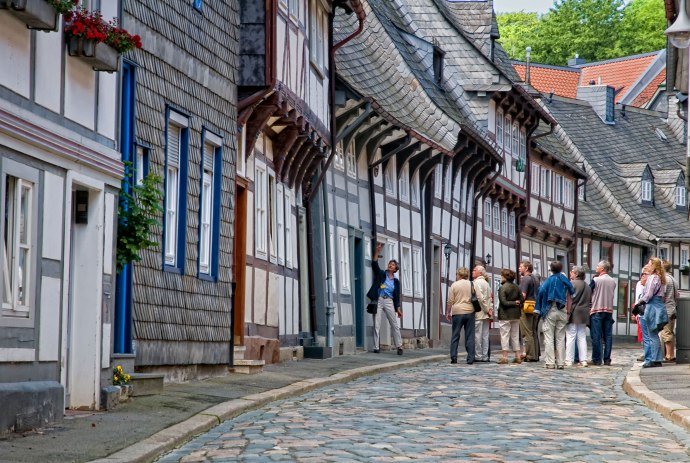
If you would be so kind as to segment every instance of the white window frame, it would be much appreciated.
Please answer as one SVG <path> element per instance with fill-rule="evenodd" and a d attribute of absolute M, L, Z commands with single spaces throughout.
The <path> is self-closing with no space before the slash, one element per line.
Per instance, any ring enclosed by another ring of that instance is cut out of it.
<path fill-rule="evenodd" d="M 573 194 L 574 184 L 573 180 L 568 179 L 564 179 L 563 198 L 564 205 L 568 208 L 573 208 Z"/>
<path fill-rule="evenodd" d="M 421 248 L 414 246 L 412 249 L 413 271 L 414 292 L 414 296 L 418 297 L 422 297 L 423 293 L 422 291 L 423 285 L 423 267 L 422 252 Z"/>
<path fill-rule="evenodd" d="M 519 158 L 524 162 L 522 163 L 526 162 L 527 145 L 526 144 L 526 132 L 524 128 L 520 128 L 520 151 Z"/>
<path fill-rule="evenodd" d="M 519 135 L 520 131 L 518 123 L 514 122 L 512 126 L 512 155 L 515 159 L 519 158 L 520 147 L 519 142 Z"/>
<path fill-rule="evenodd" d="M 509 115 L 504 115 L 504 137 L 503 141 L 504 149 L 506 154 L 510 154 L 511 150 L 511 134 L 512 120 Z"/>
<path fill-rule="evenodd" d="M 554 203 L 559 205 L 563 203 L 563 178 L 560 174 L 554 173 L 554 200 L 553 198 Z"/>
<path fill-rule="evenodd" d="M 331 229 L 329 235 L 331 251 L 330 255 L 331 275 L 331 285 L 333 292 L 337 292 L 336 275 L 336 259 L 335 236 L 335 232 Z"/>
<path fill-rule="evenodd" d="M 509 219 L 509 231 L 508 236 L 509 238 L 514 240 L 516 237 L 516 215 L 514 211 L 513 210 L 510 214 Z"/>
<path fill-rule="evenodd" d="M 391 260 L 398 260 L 397 253 L 397 242 L 393 240 L 387 240 L 385 249 L 386 247 L 387 262 Z"/>
<path fill-rule="evenodd" d="M 578 200 L 583 201 L 585 201 L 585 192 L 586 184 L 581 184 L 583 185 L 578 186 Z"/>
<path fill-rule="evenodd" d="M 390 159 L 387 163 L 386 168 L 384 172 L 384 181 L 386 193 L 390 196 L 396 196 L 395 166 L 394 159 Z"/>
<path fill-rule="evenodd" d="M 238 134 L 237 139 L 237 150 L 236 169 L 236 173 L 242 177 L 246 177 L 246 166 L 245 151 L 246 129 L 246 123 L 241 129 Z"/>
<path fill-rule="evenodd" d="M 267 213 L 268 206 L 267 193 L 268 188 L 267 173 L 265 166 L 263 164 L 256 162 L 255 167 L 254 191 L 255 195 L 255 248 L 257 256 L 266 257 L 268 250 L 268 232 L 267 228 L 268 224 Z"/>
<path fill-rule="evenodd" d="M 474 193 L 474 185 L 470 183 L 469 187 L 469 191 L 466 197 L 470 199 L 466 202 L 466 208 L 465 206 L 467 216 L 471 218 L 473 213 Z M 466 200 L 464 199 L 460 199 L 464 201 Z"/>
<path fill-rule="evenodd" d="M 451 164 L 448 164 L 447 168 L 443 170 L 445 171 L 444 181 L 444 201 L 449 202 L 451 201 L 452 174 Z"/>
<path fill-rule="evenodd" d="M 501 230 L 500 229 L 500 206 L 498 202 L 497 202 L 493 204 L 493 213 L 492 217 L 493 225 L 493 229 L 494 233 L 500 234 Z"/>
<path fill-rule="evenodd" d="M 275 174 L 269 170 L 268 173 L 268 218 L 269 222 L 268 227 L 268 241 L 271 261 L 277 261 L 278 239 L 277 220 L 277 186 Z"/>
<path fill-rule="evenodd" d="M 180 213 L 179 208 L 181 188 L 180 172 L 184 146 L 183 131 L 188 128 L 189 122 L 186 117 L 171 110 L 169 114 L 166 147 L 166 162 L 167 166 L 165 180 L 165 212 L 166 216 L 165 229 L 165 249 L 164 254 L 165 264 L 171 266 L 175 267 L 179 266 L 177 253 L 179 237 L 178 234 Z M 177 136 L 177 151 L 175 154 L 175 145 L 171 142 L 171 129 L 178 132 L 172 136 Z M 177 161 L 171 160 L 171 157 L 176 157 Z"/>
<path fill-rule="evenodd" d="M 351 289 L 350 280 L 351 275 L 350 274 L 349 247 L 349 242 L 347 233 L 341 230 L 338 231 L 339 253 L 339 264 L 341 287 L 341 293 L 349 294 Z"/>
<path fill-rule="evenodd" d="M 502 110 L 497 110 L 496 115 L 496 141 L 498 146 L 503 148 L 504 142 L 503 144 L 504 128 L 504 115 Z"/>
<path fill-rule="evenodd" d="M 2 176 L 0 176 L 0 192 L 5 192 L 0 203 L 0 277 L 0 302 L 2 309 L 3 325 L 23 326 L 31 321 L 36 298 L 35 269 L 37 264 L 36 253 L 38 234 L 38 188 L 39 174 L 37 170 L 4 158 Z M 24 260 L 24 269 L 20 268 L 20 260 Z M 5 225 L 5 217 L 10 218 L 11 222 Z M 22 228 L 21 217 L 23 216 L 25 220 Z M 8 234 L 7 241 L 5 237 L 6 225 Z M 14 191 L 6 191 L 6 185 Z M 27 199 L 22 206 L 22 198 Z M 7 185 L 10 178 L 12 185 Z"/>
<path fill-rule="evenodd" d="M 685 207 L 687 203 L 687 191 L 684 185 L 677 185 L 675 189 L 675 205 L 678 207 Z"/>
<path fill-rule="evenodd" d="M 320 1 L 318 0 L 309 0 L 309 44 L 310 60 L 313 66 L 315 66 L 320 73 L 324 73 L 325 67 L 325 48 L 324 46 L 325 42 L 326 20 L 325 18 L 326 14 Z"/>
<path fill-rule="evenodd" d="M 488 231 L 491 231 L 492 227 L 492 220 L 491 222 L 492 214 L 492 204 L 490 199 L 485 199 L 484 204 L 484 229 Z"/>
<path fill-rule="evenodd" d="M 494 308 L 498 308 L 499 302 L 499 296 L 498 294 L 501 283 L 501 278 L 497 276 L 494 276 L 493 281 L 493 286 L 492 290 L 494 297 Z"/>
<path fill-rule="evenodd" d="M 145 177 L 146 151 L 147 150 L 145 147 L 137 145 L 135 149 L 135 155 L 134 176 L 136 186 L 141 186 Z"/>
<path fill-rule="evenodd" d="M 652 181 L 647 179 L 643 179 L 641 182 L 641 200 L 647 202 L 651 202 L 652 200 Z"/>
<path fill-rule="evenodd" d="M 417 171 L 410 182 L 410 201 L 412 206 L 418 207 L 420 203 L 419 194 L 419 174 Z"/>
<path fill-rule="evenodd" d="M 292 225 L 293 213 L 292 215 L 293 203 L 292 192 L 286 189 L 284 194 L 285 206 L 285 247 L 285 265 L 291 269 L 293 265 L 293 242 Z"/>
<path fill-rule="evenodd" d="M 443 183 L 442 184 L 443 176 L 443 163 L 438 163 L 435 168 L 434 185 L 434 196 L 439 199 L 443 198 L 442 197 Z"/>
<path fill-rule="evenodd" d="M 409 167 L 407 163 L 406 163 L 401 171 L 400 178 L 398 179 L 399 195 L 401 201 L 409 201 L 410 197 L 409 178 Z"/>
<path fill-rule="evenodd" d="M 551 171 L 543 167 L 541 169 L 541 189 L 540 196 L 546 199 L 551 199 L 552 197 Z"/>
<path fill-rule="evenodd" d="M 533 162 L 531 164 L 531 191 L 534 196 L 540 196 L 540 178 L 541 166 Z"/>
<path fill-rule="evenodd" d="M 507 208 L 504 207 L 501 211 L 501 229 L 503 237 L 508 235 L 508 213 Z"/>
<path fill-rule="evenodd" d="M 277 260 L 280 265 L 284 265 L 285 261 L 285 244 L 286 246 L 285 237 L 285 203 L 284 188 L 282 184 L 278 183 L 276 186 L 276 217 L 277 239 Z"/>
<path fill-rule="evenodd" d="M 413 286 L 412 252 L 410 244 L 401 243 L 401 272 L 402 294 L 408 296 L 413 296 Z"/>
<path fill-rule="evenodd" d="M 355 153 L 355 145 L 354 141 L 349 143 L 345 151 L 346 167 L 348 176 L 352 178 L 357 178 L 357 163 Z"/>
<path fill-rule="evenodd" d="M 337 142 L 333 165 L 337 170 L 344 171 L 344 160 L 343 141 Z"/>
<path fill-rule="evenodd" d="M 687 267 L 690 263 L 688 261 L 690 254 L 690 250 L 686 247 L 681 247 L 680 250 L 680 267 Z"/>

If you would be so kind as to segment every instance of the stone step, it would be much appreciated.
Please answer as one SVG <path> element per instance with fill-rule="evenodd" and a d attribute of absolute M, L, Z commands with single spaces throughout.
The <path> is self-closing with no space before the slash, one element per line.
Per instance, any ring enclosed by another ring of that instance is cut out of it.
<path fill-rule="evenodd" d="M 124 372 L 130 374 L 134 372 L 135 368 L 135 354 L 123 354 L 113 354 L 111 360 L 113 368 L 118 365 L 122 366 Z"/>
<path fill-rule="evenodd" d="M 234 346 L 234 360 L 245 360 L 246 346 Z"/>
<path fill-rule="evenodd" d="M 130 383 L 133 387 L 131 396 L 139 396 L 159 394 L 163 392 L 165 375 L 156 373 L 132 373 Z"/>
<path fill-rule="evenodd" d="M 265 364 L 265 360 L 240 360 L 234 360 L 234 372 L 242 374 L 254 374 L 261 373 Z"/>

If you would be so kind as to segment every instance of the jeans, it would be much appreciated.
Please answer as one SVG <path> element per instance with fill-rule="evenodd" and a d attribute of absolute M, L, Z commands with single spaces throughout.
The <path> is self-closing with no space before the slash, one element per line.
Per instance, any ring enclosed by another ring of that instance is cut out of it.
<path fill-rule="evenodd" d="M 396 348 L 402 348 L 402 342 L 400 330 L 398 322 L 397 314 L 394 307 L 393 300 L 389 298 L 378 298 L 377 312 L 374 318 L 374 349 L 380 349 L 380 332 L 382 313 L 385 313 L 387 319 L 390 325 L 393 338 Z"/>
<path fill-rule="evenodd" d="M 603 312 L 598 312 L 590 315 L 590 333 L 592 341 L 592 363 L 597 364 L 602 364 L 602 337 L 604 343 L 603 360 L 609 364 L 611 360 L 612 340 L 612 328 L 614 321 L 611 313 Z"/>
<path fill-rule="evenodd" d="M 489 361 L 489 337 L 490 319 L 484 319 L 482 320 L 475 320 L 475 360 L 480 361 Z"/>
<path fill-rule="evenodd" d="M 475 358 L 475 314 L 473 312 L 468 314 L 452 315 L 452 332 L 450 348 L 450 355 L 451 359 L 457 359 L 457 354 L 461 328 L 464 329 L 465 341 L 465 347 L 467 354 L 467 363 L 470 364 L 474 362 Z"/>
<path fill-rule="evenodd" d="M 564 366 L 565 362 L 565 327 L 567 323 L 567 314 L 565 309 L 559 309 L 552 307 L 544 320 L 543 328 L 545 349 L 545 362 L 546 366 Z M 555 348 L 555 360 L 554 357 L 554 346 Z"/>
<path fill-rule="evenodd" d="M 578 356 L 580 361 L 586 361 L 587 355 L 586 326 L 585 324 L 577 324 L 571 323 L 566 326 L 566 365 L 571 365 L 574 363 L 575 355 L 575 348 L 577 344 Z"/>
<path fill-rule="evenodd" d="M 653 357 L 652 350 L 652 345 L 651 340 L 652 336 L 649 331 L 644 317 L 640 316 L 638 322 L 641 328 L 642 334 L 643 349 L 645 362 L 653 362 L 658 361 Z"/>
<path fill-rule="evenodd" d="M 539 352 L 538 333 L 536 328 L 538 324 L 538 316 L 532 313 L 522 313 L 520 320 L 520 330 L 524 340 L 525 356 L 527 360 L 539 360 Z"/>

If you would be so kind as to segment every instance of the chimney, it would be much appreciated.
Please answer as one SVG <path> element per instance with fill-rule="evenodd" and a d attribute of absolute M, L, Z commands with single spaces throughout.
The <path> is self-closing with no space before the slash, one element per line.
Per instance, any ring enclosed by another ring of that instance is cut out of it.
<path fill-rule="evenodd" d="M 530 72 L 531 50 L 531 47 L 527 46 L 529 47 L 526 47 L 526 64 L 525 81 L 528 85 L 531 83 Z"/>
<path fill-rule="evenodd" d="M 591 85 L 578 87 L 577 94 L 577 100 L 587 101 L 605 124 L 615 124 L 615 118 L 614 108 L 615 102 L 615 89 L 607 85 Z"/>
<path fill-rule="evenodd" d="M 575 54 L 574 58 L 569 59 L 568 62 L 568 67 L 572 67 L 584 64 L 586 63 L 586 59 L 579 58 L 579 54 Z"/>

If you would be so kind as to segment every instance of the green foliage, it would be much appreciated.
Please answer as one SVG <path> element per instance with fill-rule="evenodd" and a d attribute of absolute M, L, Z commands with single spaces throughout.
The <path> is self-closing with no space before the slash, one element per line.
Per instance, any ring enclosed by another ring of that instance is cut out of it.
<path fill-rule="evenodd" d="M 151 239 L 151 229 L 161 224 L 156 218 L 163 210 L 161 204 L 163 198 L 161 176 L 150 172 L 140 184 L 130 187 L 132 192 L 127 192 L 124 187 L 120 190 L 118 212 L 118 234 L 116 258 L 117 264 L 117 271 L 120 272 L 125 265 L 133 261 L 137 262 L 141 260 L 140 254 L 142 250 L 157 247 L 158 243 Z M 127 182 L 131 174 L 131 164 L 126 166 L 127 171 L 124 182 Z"/>
<path fill-rule="evenodd" d="M 524 51 L 527 46 L 532 46 L 532 61 L 556 65 L 566 65 L 568 60 L 577 54 L 588 61 L 596 61 L 662 49 L 665 45 L 665 37 L 663 33 L 666 27 L 664 16 L 664 3 L 660 0 L 632 0 L 625 4 L 623 0 L 556 0 L 550 11 L 540 16 L 533 13 L 504 13 L 497 16 L 502 45 L 511 58 L 525 60 Z"/>

